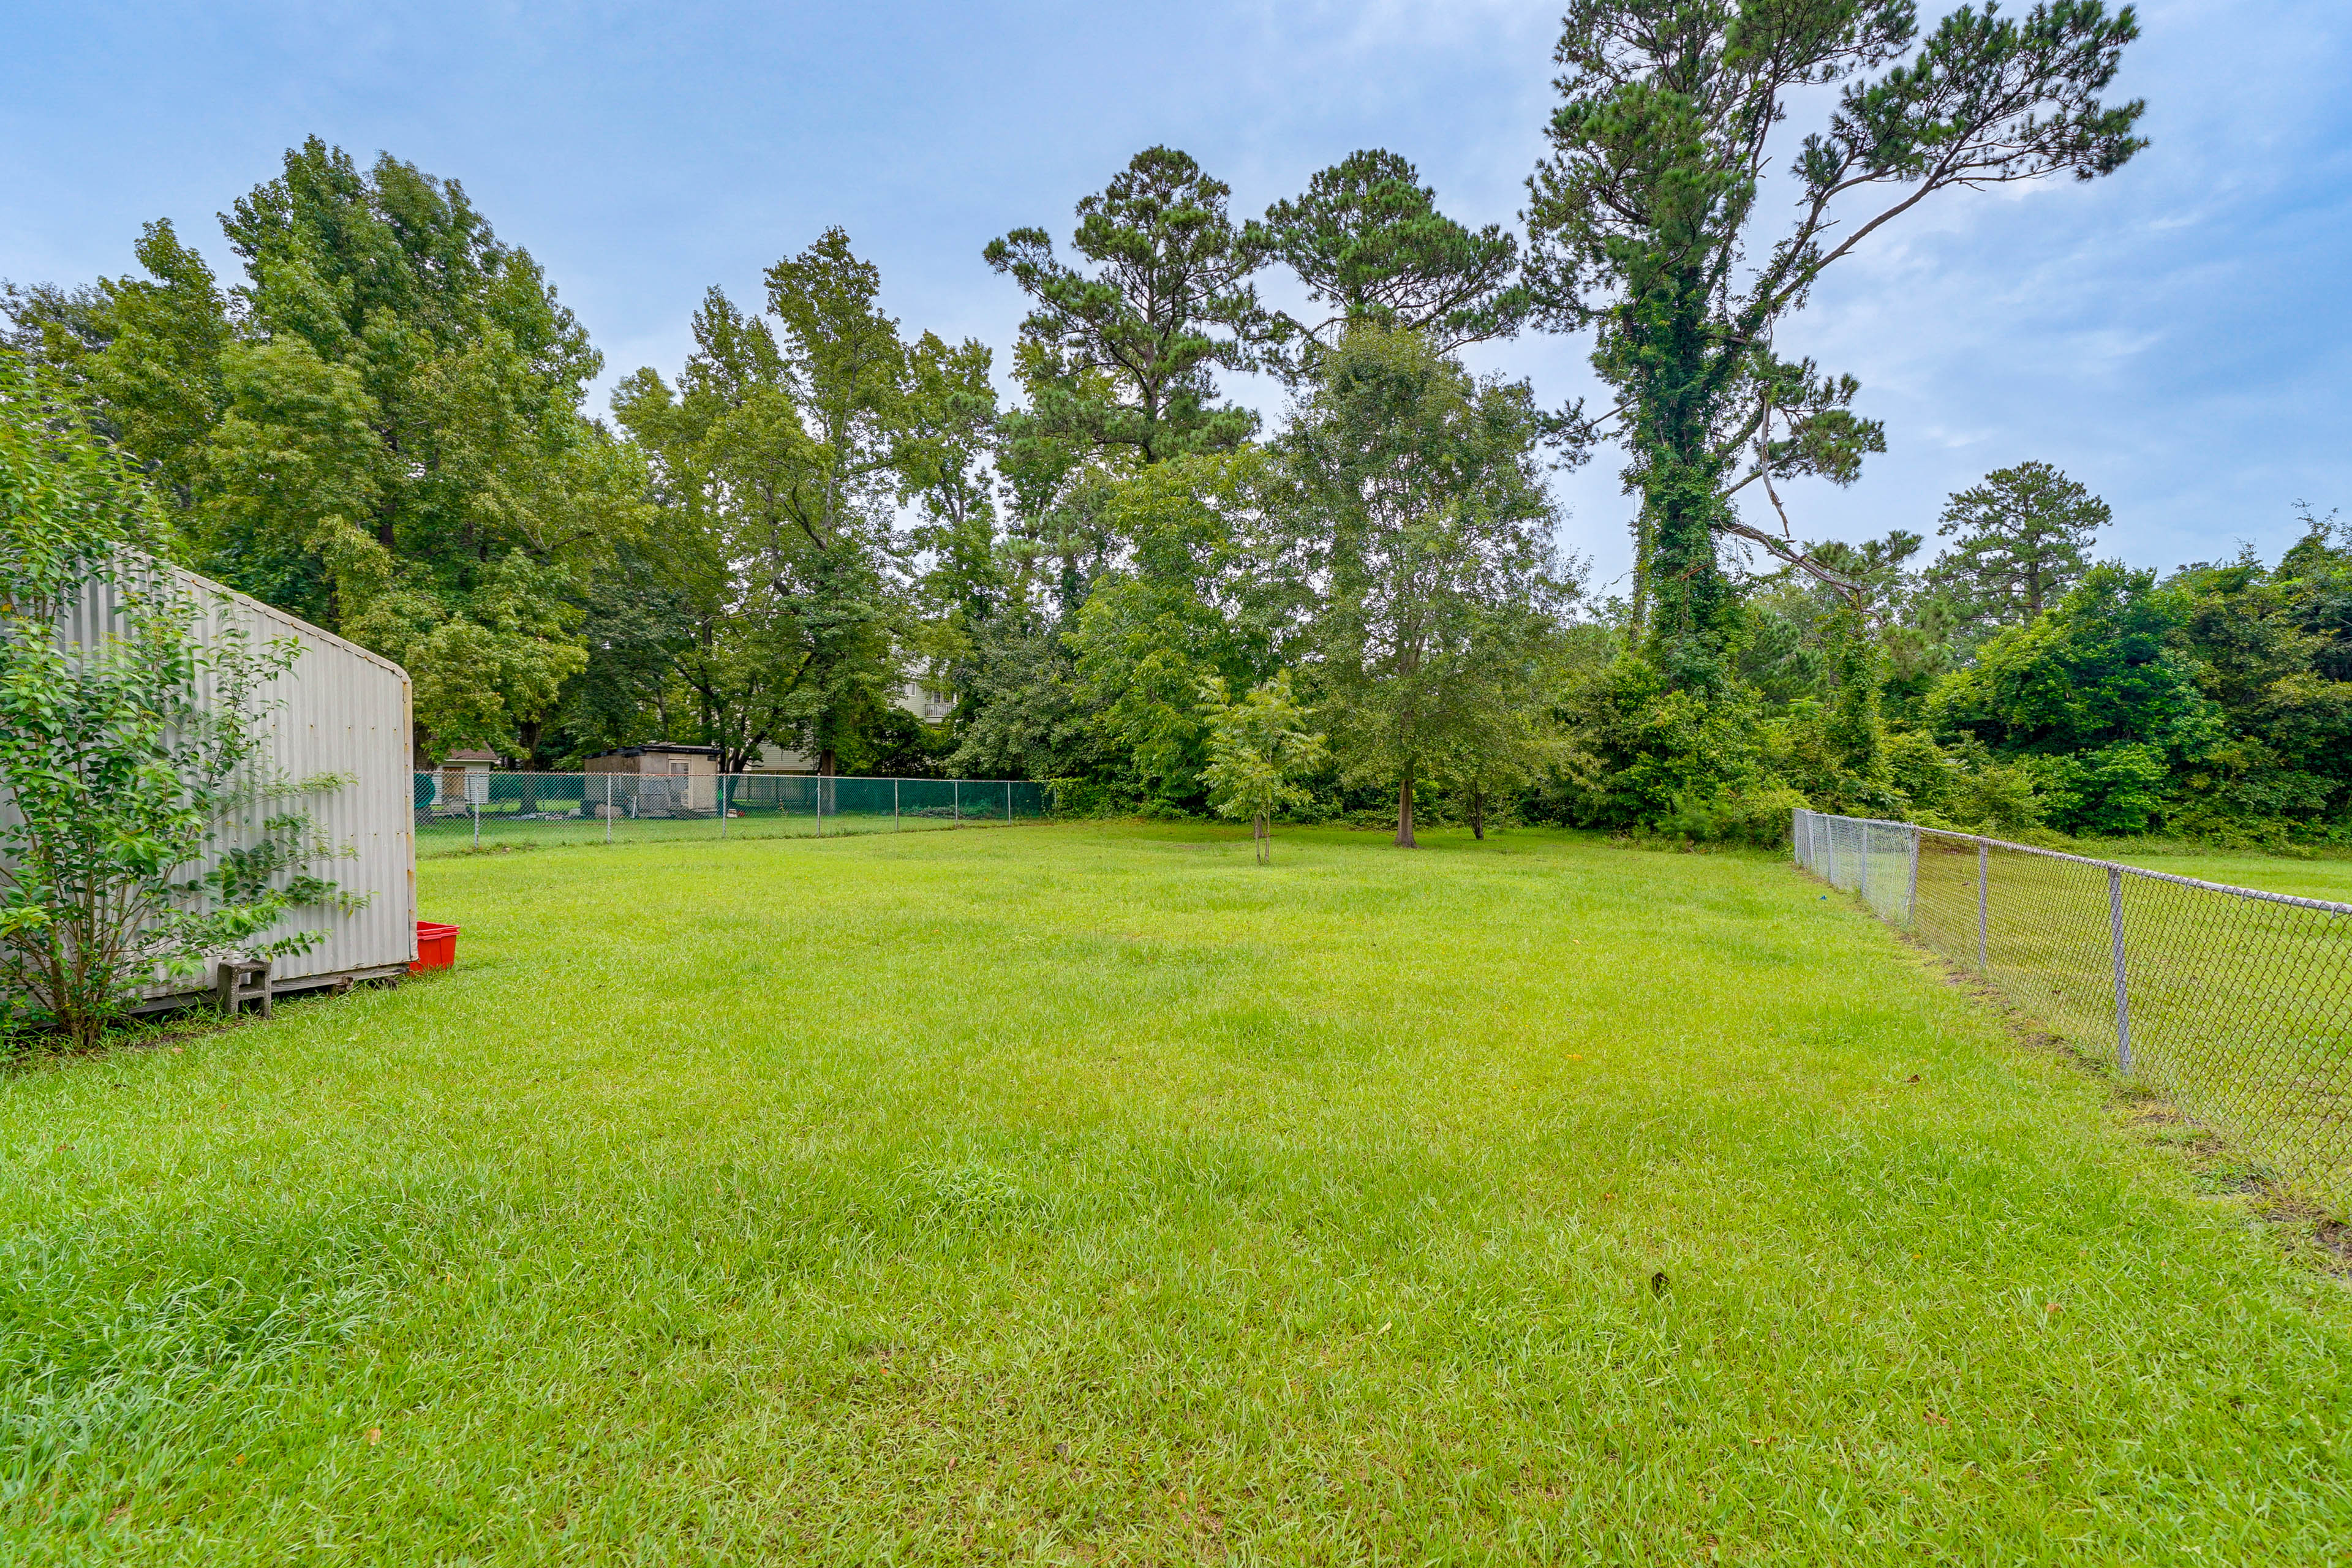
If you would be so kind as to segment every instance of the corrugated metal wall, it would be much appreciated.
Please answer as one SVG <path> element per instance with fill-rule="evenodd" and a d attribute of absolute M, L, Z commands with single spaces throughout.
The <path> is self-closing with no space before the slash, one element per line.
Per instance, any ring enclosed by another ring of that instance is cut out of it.
<path fill-rule="evenodd" d="M 232 620 L 241 622 L 257 649 L 275 639 L 293 637 L 303 650 L 290 669 L 265 688 L 267 739 L 260 752 L 268 766 L 296 780 L 330 772 L 352 775 L 356 782 L 299 799 L 321 833 L 349 854 L 312 868 L 368 902 L 355 912 L 316 907 L 293 911 L 289 929 L 326 931 L 328 938 L 309 953 L 278 960 L 271 972 L 278 984 L 404 965 L 416 955 L 410 682 L 400 666 L 290 616 L 175 567 L 163 570 L 202 606 L 199 637 L 209 637 Z M 117 627 L 115 590 L 106 584 L 91 584 L 65 627 L 70 641 L 93 647 Z M 188 988 L 184 981 L 156 988 L 157 996 Z M 225 834 L 227 848 L 239 836 Z"/>

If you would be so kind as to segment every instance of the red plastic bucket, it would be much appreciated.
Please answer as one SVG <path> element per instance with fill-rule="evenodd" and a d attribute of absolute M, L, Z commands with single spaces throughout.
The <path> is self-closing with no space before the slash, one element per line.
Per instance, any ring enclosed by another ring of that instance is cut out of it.
<path fill-rule="evenodd" d="M 461 928 L 453 925 L 418 921 L 416 924 L 416 941 L 417 955 L 409 967 L 411 973 L 421 973 L 430 970 L 449 968 L 454 964 L 457 941 Z"/>

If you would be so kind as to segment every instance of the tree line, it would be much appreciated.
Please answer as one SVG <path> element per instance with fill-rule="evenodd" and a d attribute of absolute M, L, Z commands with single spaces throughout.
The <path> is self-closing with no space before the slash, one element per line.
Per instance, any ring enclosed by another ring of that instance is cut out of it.
<path fill-rule="evenodd" d="M 1184 152 L 1153 146 L 1076 203 L 1070 232 L 1012 227 L 980 257 L 1030 303 L 1011 353 L 906 328 L 885 310 L 880 275 L 837 227 L 767 269 L 759 299 L 705 295 L 684 364 L 629 374 L 601 414 L 585 405 L 603 361 L 528 252 L 498 238 L 457 182 L 309 141 L 221 219 L 242 275 L 226 283 L 163 221 L 141 236 L 138 275 L 6 293 L 11 345 L 150 479 L 190 565 L 400 660 L 415 677 L 419 758 L 484 746 L 535 769 L 655 739 L 713 745 L 731 770 L 792 746 L 824 771 L 1049 778 L 1066 808 L 1376 817 L 1409 845 L 1417 821 L 1524 819 L 1769 838 L 1794 804 L 1996 827 L 2321 837 L 2346 830 L 2352 537 L 2324 518 L 2274 566 L 2249 557 L 2157 577 L 2095 560 L 2105 505 L 2046 463 L 2020 462 L 1949 500 L 1932 562 L 1916 531 L 1854 543 L 1810 540 L 1789 516 L 1788 480 L 1854 481 L 1887 433 L 1854 409 L 1858 384 L 1773 346 L 1825 270 L 1945 191 L 2116 172 L 2139 150 L 2139 103 L 2103 100 L 2137 26 L 2130 9 L 2061 0 L 2013 16 L 1964 7 L 1923 28 L 1908 5 L 1574 0 L 1559 34 L 1558 94 L 1519 231 L 1457 222 L 1402 155 L 1359 151 L 1253 218 Z M 1549 471 L 1619 454 L 1635 557 L 1628 592 L 1601 596 L 1555 548 Z M 1611 406 L 1545 406 L 1526 383 L 1469 371 L 1463 349 L 1529 331 L 1586 340 Z M 1218 382 L 1244 371 L 1278 376 L 1287 408 L 1271 428 Z M 936 725 L 899 706 L 910 680 L 948 701 Z M 1276 309 L 1261 287 L 1286 273 L 1303 308 Z"/>

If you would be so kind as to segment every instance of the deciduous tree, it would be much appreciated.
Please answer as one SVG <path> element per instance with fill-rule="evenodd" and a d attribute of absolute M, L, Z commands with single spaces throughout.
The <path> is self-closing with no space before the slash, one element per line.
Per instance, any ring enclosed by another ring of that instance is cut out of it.
<path fill-rule="evenodd" d="M 1556 568 L 1550 538 L 1557 519 L 1539 468 L 1542 422 L 1526 384 L 1478 380 L 1416 336 L 1365 324 L 1350 329 L 1280 446 L 1293 489 L 1281 506 L 1290 561 L 1318 595 L 1309 635 L 1318 691 L 1337 752 L 1351 780 L 1381 783 L 1396 791 L 1398 846 L 1414 845 L 1414 788 L 1436 767 L 1478 743 L 1497 709 L 1540 700 L 1528 684 L 1572 587 Z"/>
<path fill-rule="evenodd" d="M 578 412 L 599 358 L 527 252 L 499 241 L 461 188 L 385 154 L 366 171 L 315 138 L 286 154 L 281 174 L 238 200 L 222 227 L 244 266 L 244 281 L 225 294 L 200 257 L 164 224 L 150 226 L 137 251 L 148 276 L 104 281 L 105 309 L 79 366 L 122 443 L 163 484 L 198 565 L 216 577 L 399 659 L 415 676 L 420 751 L 472 743 L 529 755 L 567 679 L 586 661 L 578 629 L 588 576 L 641 521 L 644 477 L 634 449 L 612 440 Z"/>
<path fill-rule="evenodd" d="M 1251 819 L 1257 865 L 1271 864 L 1271 816 L 1281 810 L 1309 805 L 1313 794 L 1297 781 L 1324 765 L 1328 751 L 1323 738 L 1308 730 L 1309 712 L 1293 695 L 1290 671 L 1286 668 L 1234 700 L 1222 679 L 1211 676 L 1202 681 L 1200 696 L 1207 722 L 1208 761 L 1202 773 L 1213 808 L 1223 816 Z"/>

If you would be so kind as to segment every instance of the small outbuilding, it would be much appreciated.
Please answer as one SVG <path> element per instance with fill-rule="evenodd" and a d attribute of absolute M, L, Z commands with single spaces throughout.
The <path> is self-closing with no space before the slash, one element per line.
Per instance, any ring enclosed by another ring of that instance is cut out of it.
<path fill-rule="evenodd" d="M 714 816 L 718 808 L 719 751 L 717 747 L 662 742 L 618 749 L 586 759 L 583 771 L 592 775 L 613 775 L 604 795 L 594 783 L 587 787 L 587 807 L 592 814 L 605 806 L 608 794 L 614 811 L 637 816 Z"/>
<path fill-rule="evenodd" d="M 427 768 L 420 763 L 415 774 L 416 809 L 437 816 L 460 816 L 490 801 L 490 777 L 501 761 L 495 752 L 486 751 L 450 751 L 436 768 Z"/>

